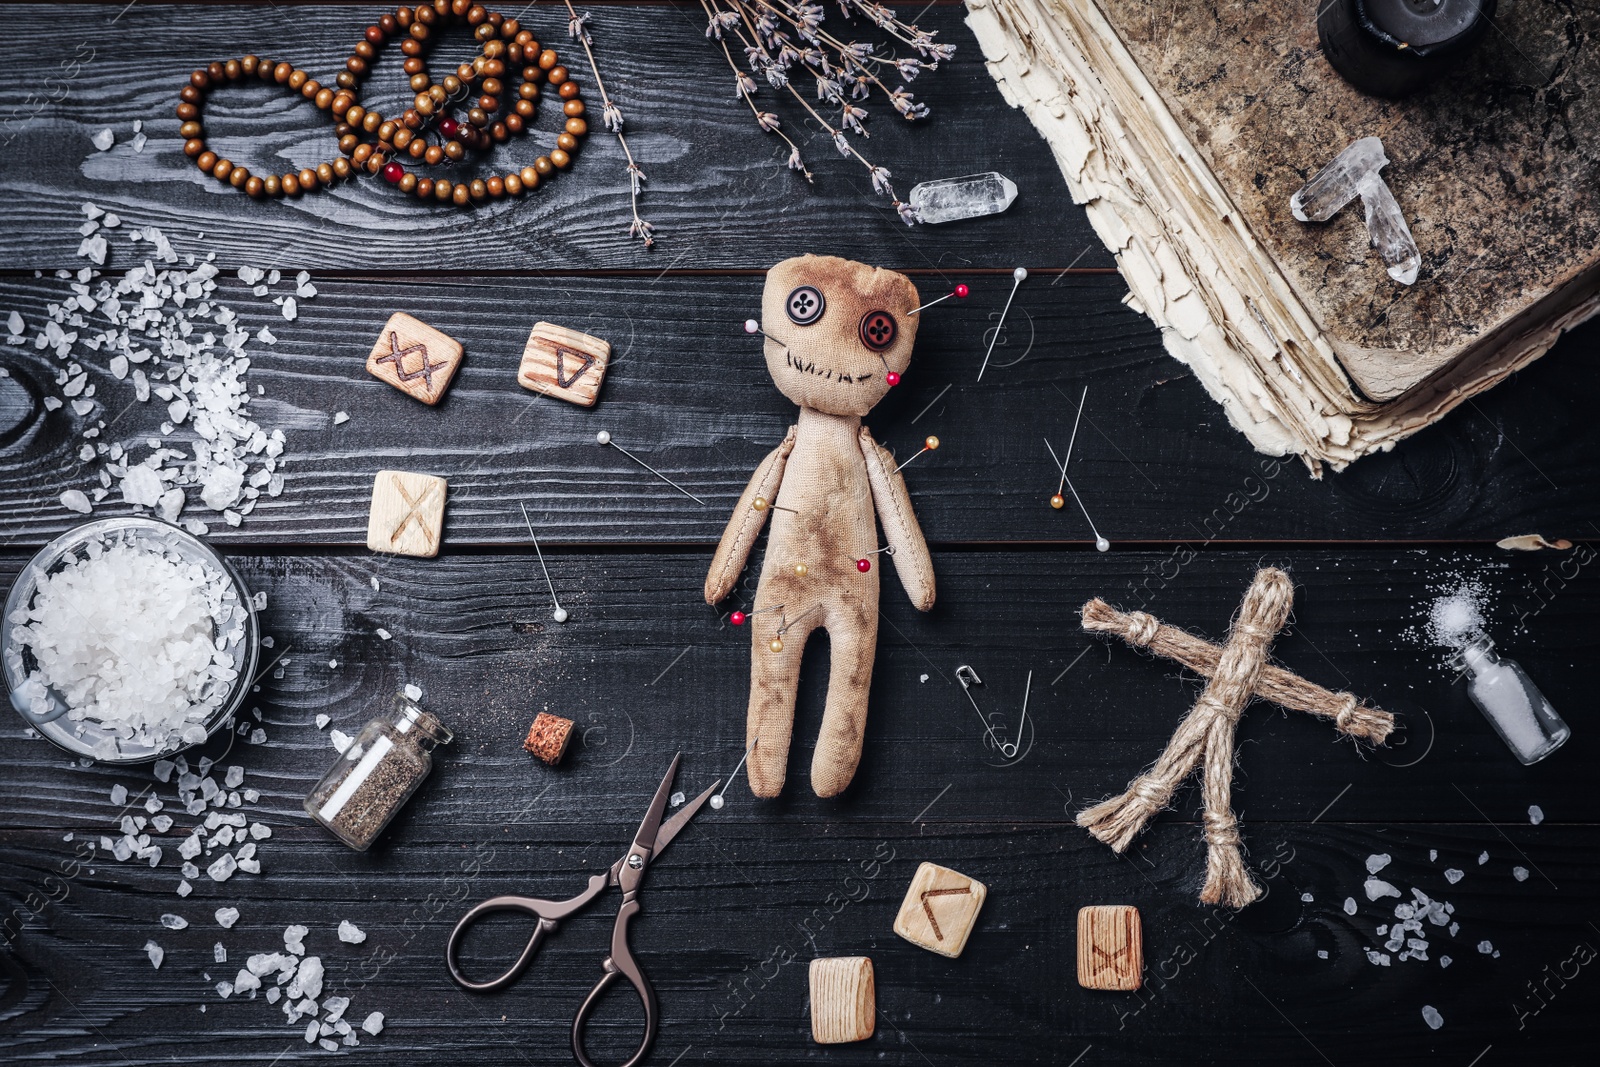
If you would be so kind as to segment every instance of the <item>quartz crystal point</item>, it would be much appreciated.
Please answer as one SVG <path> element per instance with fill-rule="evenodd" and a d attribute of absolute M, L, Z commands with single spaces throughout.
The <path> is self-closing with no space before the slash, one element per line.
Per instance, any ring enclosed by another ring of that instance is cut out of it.
<path fill-rule="evenodd" d="M 982 173 L 921 183 L 910 190 L 909 203 L 921 223 L 936 224 L 1000 213 L 1008 208 L 1017 195 L 1017 186 L 999 172 Z"/>
<path fill-rule="evenodd" d="M 1416 280 L 1420 266 L 1420 254 L 1398 204 L 1380 174 L 1381 169 L 1389 163 L 1380 140 L 1375 137 L 1364 137 L 1352 143 L 1315 175 L 1291 197 L 1290 206 L 1295 218 L 1303 222 L 1325 222 L 1358 195 L 1362 200 L 1371 243 L 1385 263 L 1390 278 L 1409 286 Z"/>

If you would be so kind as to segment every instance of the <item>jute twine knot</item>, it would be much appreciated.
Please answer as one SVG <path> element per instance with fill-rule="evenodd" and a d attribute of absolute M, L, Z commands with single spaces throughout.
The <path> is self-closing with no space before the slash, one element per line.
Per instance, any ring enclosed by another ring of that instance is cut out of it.
<path fill-rule="evenodd" d="M 1268 662 L 1269 645 L 1287 622 L 1293 599 L 1293 584 L 1283 571 L 1265 567 L 1255 575 L 1224 646 L 1217 646 L 1142 612 L 1122 613 L 1096 598 L 1082 608 L 1082 626 L 1088 631 L 1115 634 L 1128 643 L 1176 661 L 1208 679 L 1204 690 L 1153 767 L 1132 781 L 1124 793 L 1078 813 L 1077 823 L 1118 852 L 1125 850 L 1153 814 L 1167 806 L 1178 786 L 1204 761 L 1202 776 L 1203 834 L 1208 846 L 1207 875 L 1199 900 L 1241 908 L 1262 894 L 1243 863 L 1240 837 L 1230 801 L 1235 726 L 1248 702 L 1257 694 L 1285 708 L 1329 718 L 1341 733 L 1381 745 L 1394 727 L 1391 713 L 1362 705 L 1351 694 L 1331 692 Z"/>
<path fill-rule="evenodd" d="M 1142 647 L 1147 646 L 1153 641 L 1161 626 L 1160 620 L 1144 612 L 1132 612 L 1128 617 L 1130 625 L 1127 634 L 1127 641 L 1134 645 Z"/>

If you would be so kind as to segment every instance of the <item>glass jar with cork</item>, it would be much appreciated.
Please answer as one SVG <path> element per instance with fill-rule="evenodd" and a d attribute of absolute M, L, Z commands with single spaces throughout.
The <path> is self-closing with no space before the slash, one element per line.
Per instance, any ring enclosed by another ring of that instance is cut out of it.
<path fill-rule="evenodd" d="M 365 852 L 433 769 L 432 749 L 453 739 L 449 728 L 403 693 L 397 695 L 393 711 L 370 720 L 303 802 L 305 811 L 350 847 Z"/>

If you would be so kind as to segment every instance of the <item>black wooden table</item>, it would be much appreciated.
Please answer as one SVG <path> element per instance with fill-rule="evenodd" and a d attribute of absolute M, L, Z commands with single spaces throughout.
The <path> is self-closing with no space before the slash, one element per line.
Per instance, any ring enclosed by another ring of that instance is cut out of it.
<path fill-rule="evenodd" d="M 223 300 L 279 341 L 252 347 L 255 418 L 287 434 L 286 491 L 211 536 L 261 592 L 275 659 L 252 702 L 266 739 L 227 754 L 259 796 L 262 872 L 176 894 L 180 816 L 160 867 L 117 862 L 97 845 L 119 819 L 112 787 L 172 798 L 148 771 L 81 766 L 4 718 L 0 791 L 0 1061 L 291 1063 L 327 1056 L 261 998 L 221 998 L 212 987 L 302 923 L 353 1023 L 382 1010 L 388 1028 L 349 1053 L 381 1063 L 566 1064 L 568 1022 L 596 969 L 608 919 L 591 911 L 548 946 L 538 971 L 503 995 L 469 996 L 446 978 L 444 935 L 466 903 L 501 892 L 566 895 L 615 854 L 675 751 L 688 792 L 732 771 L 742 751 L 749 645 L 699 593 L 712 548 L 745 478 L 794 418 L 739 325 L 757 310 L 764 268 L 800 251 L 844 254 L 908 272 L 928 295 L 967 281 L 974 295 L 930 311 L 910 374 L 867 421 L 903 457 L 933 432 L 944 446 L 905 471 L 939 574 L 938 605 L 920 616 L 887 575 L 866 754 L 850 791 L 821 802 L 804 785 L 826 675 L 825 643 L 808 655 L 788 791 L 757 802 L 739 779 L 652 870 L 634 944 L 659 989 L 664 1021 L 652 1063 L 1577 1063 L 1596 992 L 1597 800 L 1581 783 L 1600 751 L 1590 709 L 1599 587 L 1587 540 L 1596 537 L 1594 325 L 1576 331 L 1533 367 L 1394 450 L 1324 479 L 1252 451 L 1140 315 L 1030 126 L 1001 102 L 953 3 L 935 2 L 918 19 L 961 47 L 955 60 L 916 84 L 934 116 L 915 127 L 875 115 L 871 148 L 900 183 L 997 168 L 1023 190 L 1006 215 L 965 224 L 906 229 L 854 168 L 802 126 L 819 181 L 804 189 L 741 108 L 692 3 L 592 3 L 599 52 L 650 180 L 643 210 L 661 234 L 649 253 L 628 238 L 619 149 L 597 130 L 572 173 L 532 196 L 472 212 L 420 206 L 374 180 L 293 201 L 254 203 L 203 178 L 178 152 L 175 93 L 193 66 L 255 50 L 330 78 L 377 9 L 373 4 L 7 5 L 0 57 L 11 90 L 0 179 L 0 322 L 15 308 L 31 327 L 25 344 L 0 348 L 0 581 L 7 585 L 34 549 L 77 522 L 58 495 L 99 484 L 77 455 L 90 418 L 120 441 L 158 434 L 161 405 L 124 405 L 126 387 L 88 360 L 102 411 L 44 410 L 58 365 L 30 343 L 74 269 L 85 200 L 166 234 L 179 254 L 216 252 Z M 1196 904 L 1205 861 L 1192 785 L 1123 858 L 1088 837 L 1071 818 L 1153 760 L 1199 688 L 1192 675 L 1080 633 L 1076 608 L 1095 594 L 1219 638 L 1252 572 L 1266 562 L 1288 568 L 1299 588 L 1292 630 L 1275 648 L 1283 665 L 1402 713 L 1401 746 L 1359 752 L 1320 723 L 1257 705 L 1242 720 L 1234 799 L 1266 899 L 1238 913 Z M 432 779 L 373 852 L 353 854 L 301 814 L 300 800 L 333 755 L 316 715 L 351 733 L 406 682 L 457 732 Z M 1430 600 L 1465 575 L 1492 592 L 1491 632 L 1573 723 L 1572 742 L 1540 766 L 1519 767 L 1417 632 Z M 256 88 L 220 99 L 206 122 L 214 142 L 253 169 L 310 165 L 333 154 L 330 130 L 309 105 Z M 444 552 L 433 562 L 370 554 L 363 543 L 373 472 L 394 466 L 450 479 Z M 365 374 L 362 363 L 381 322 L 402 309 L 458 337 L 468 357 L 445 402 L 427 409 Z M 896 938 L 890 926 L 916 866 L 927 859 L 985 881 L 991 894 L 963 957 L 949 961 Z M 609 338 L 616 355 L 598 407 L 587 411 L 518 389 L 513 376 L 528 327 L 540 318 Z M 862 1045 L 814 1046 L 807 1021 L 807 960 L 870 955 L 877 972 L 877 1035 Z M 1135 995 L 1079 989 L 1074 966 L 1077 909 L 1131 903 L 1143 913 L 1147 985 Z M 1369 963 L 1394 906 L 1362 893 L 1371 854 L 1392 856 L 1384 878 L 1454 904 L 1458 933 L 1432 929 L 1429 961 Z M 965 663 L 982 674 L 984 708 L 1015 724 L 1031 671 L 1030 748 L 1009 764 L 990 752 L 954 674 Z M 1042 439 L 1063 445 L 1087 385 L 1073 480 L 1114 548 L 1100 555 L 1080 514 L 1046 505 L 1058 479 Z M 290 323 L 233 275 L 239 266 L 311 271 L 318 292 Z M 561 769 L 536 764 L 518 744 L 539 709 L 576 719 L 582 734 Z M 1017 265 L 1029 270 L 983 383 L 975 372 Z M 704 508 L 593 441 L 601 428 L 708 503 Z M 558 627 L 522 521 L 525 503 L 571 621 Z M 1571 553 L 1508 554 L 1493 541 L 1535 531 L 1580 542 Z M 522 15 L 548 41 L 564 40 L 564 8 L 542 3 Z M 597 1028 L 597 1044 L 620 1054 L 635 1022 L 622 1008 Z M 123 272 L 149 252 L 118 238 L 106 270 Z M 336 939 L 341 919 L 368 931 L 362 945 Z M 109 126 L 119 144 L 102 154 L 89 139 Z M 231 904 L 242 917 L 223 931 L 211 913 Z"/>

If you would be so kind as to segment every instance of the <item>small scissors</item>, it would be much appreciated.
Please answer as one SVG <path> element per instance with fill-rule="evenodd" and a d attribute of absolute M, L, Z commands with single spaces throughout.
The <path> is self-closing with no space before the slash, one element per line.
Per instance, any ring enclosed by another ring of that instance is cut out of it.
<path fill-rule="evenodd" d="M 586 890 L 571 899 L 556 901 L 512 895 L 489 898 L 468 911 L 457 923 L 446 944 L 446 963 L 456 983 L 473 992 L 495 991 L 511 985 L 529 965 L 545 936 L 557 930 L 560 922 L 592 903 L 607 887 L 620 886 L 624 895 L 614 925 L 609 955 L 602 963 L 603 973 L 574 1016 L 571 1037 L 573 1056 L 582 1067 L 595 1067 L 584 1051 L 583 1030 L 602 994 L 620 975 L 626 977 L 640 998 L 644 1011 L 644 1037 L 637 1051 L 620 1067 L 634 1067 L 645 1059 L 655 1039 L 658 1026 L 656 994 L 632 954 L 628 940 L 629 923 L 642 908 L 637 898 L 645 870 L 698 812 L 721 782 L 714 783 L 663 824 L 663 815 L 682 754 L 678 754 L 662 780 L 628 851 L 606 872 L 593 875 Z M 506 972 L 488 981 L 478 982 L 466 978 L 459 965 L 459 944 L 466 930 L 486 915 L 501 911 L 516 911 L 535 916 L 539 921 L 520 957 Z"/>

